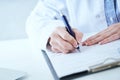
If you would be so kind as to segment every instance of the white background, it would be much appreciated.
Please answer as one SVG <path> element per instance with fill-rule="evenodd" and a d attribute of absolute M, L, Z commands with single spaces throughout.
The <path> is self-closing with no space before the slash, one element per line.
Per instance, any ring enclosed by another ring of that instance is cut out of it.
<path fill-rule="evenodd" d="M 39 0 L 0 0 L 0 40 L 4 40 L 15 39 L 26 38 L 27 36 L 25 32 L 25 24 L 26 20 L 30 13 L 34 8 L 35 6 L 38 1 Z"/>

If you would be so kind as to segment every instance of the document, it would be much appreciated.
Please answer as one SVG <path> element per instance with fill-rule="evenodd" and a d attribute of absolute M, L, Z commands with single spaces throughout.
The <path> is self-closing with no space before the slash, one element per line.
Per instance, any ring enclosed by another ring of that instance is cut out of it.
<path fill-rule="evenodd" d="M 95 44 L 97 45 L 87 46 L 82 46 L 81 48 L 81 52 L 74 51 L 74 52 L 68 54 L 58 53 L 52 53 L 51 51 L 47 51 L 47 54 L 49 57 L 56 72 L 58 76 L 59 77 L 63 77 L 67 75 L 72 74 L 79 72 L 81 72 L 87 70 L 92 67 L 97 66 L 104 64 L 106 64 L 112 62 L 117 62 L 115 61 L 120 60 L 120 55 L 119 51 L 120 47 L 120 40 L 117 40 L 103 45 Z M 90 36 L 92 35 L 87 36 L 89 35 L 84 35 L 84 39 L 85 39 Z"/>

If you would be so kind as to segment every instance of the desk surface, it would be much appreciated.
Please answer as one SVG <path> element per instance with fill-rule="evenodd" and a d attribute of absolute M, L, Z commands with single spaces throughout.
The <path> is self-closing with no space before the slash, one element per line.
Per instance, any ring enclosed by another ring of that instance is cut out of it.
<path fill-rule="evenodd" d="M 25 72 L 27 72 L 28 76 L 22 80 L 46 80 L 50 79 L 48 80 L 53 80 L 53 78 L 46 63 L 45 62 L 41 54 L 40 53 L 40 52 L 33 50 L 32 49 L 31 45 L 29 43 L 28 39 L 21 39 L 17 40 L 12 40 L 0 41 L 0 67 L 2 68 L 6 68 L 13 69 Z M 113 69 L 105 71 L 90 75 L 79 78 L 79 80 L 119 80 L 120 78 L 120 68 L 116 68 L 114 69 Z"/>

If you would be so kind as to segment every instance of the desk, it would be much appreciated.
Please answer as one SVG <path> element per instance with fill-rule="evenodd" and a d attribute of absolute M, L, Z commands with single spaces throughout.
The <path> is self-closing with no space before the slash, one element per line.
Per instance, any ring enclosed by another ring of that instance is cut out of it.
<path fill-rule="evenodd" d="M 31 46 L 28 40 L 29 39 L 20 39 L 18 40 L 12 40 L 0 41 L 0 67 L 5 68 L 7 68 L 21 71 L 26 72 L 27 72 L 28 76 L 25 78 L 23 79 L 26 80 L 53 80 L 53 78 L 46 63 L 45 63 L 44 59 L 40 53 L 41 52 L 35 51 L 33 51 Z M 82 77 L 78 80 L 119 80 L 120 78 L 120 68 L 116 68 L 114 69 L 113 69 L 105 71 L 99 73 L 86 76 L 84 77 Z"/>

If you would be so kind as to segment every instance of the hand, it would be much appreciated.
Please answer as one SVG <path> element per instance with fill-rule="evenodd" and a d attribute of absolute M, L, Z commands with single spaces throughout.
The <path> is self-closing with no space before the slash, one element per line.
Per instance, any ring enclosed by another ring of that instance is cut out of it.
<path fill-rule="evenodd" d="M 99 43 L 97 44 L 101 44 L 101 45 L 115 40 L 120 39 L 120 23 L 115 23 L 117 24 L 114 24 L 110 26 L 106 29 L 103 31 L 102 31 L 95 35 L 89 38 L 83 42 L 83 45 L 87 45 L 88 46 L 93 45 Z"/>
<path fill-rule="evenodd" d="M 80 44 L 83 35 L 81 35 L 83 34 L 76 29 L 73 29 L 73 30 L 75 34 L 76 39 L 73 37 L 67 32 L 65 27 L 57 27 L 53 33 L 51 35 L 49 39 L 49 43 L 51 47 L 51 50 L 54 52 L 58 52 L 56 53 L 62 52 L 63 53 L 67 53 L 73 51 L 77 46 L 79 42 Z"/>

